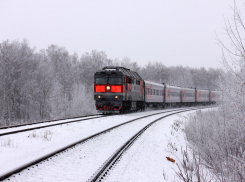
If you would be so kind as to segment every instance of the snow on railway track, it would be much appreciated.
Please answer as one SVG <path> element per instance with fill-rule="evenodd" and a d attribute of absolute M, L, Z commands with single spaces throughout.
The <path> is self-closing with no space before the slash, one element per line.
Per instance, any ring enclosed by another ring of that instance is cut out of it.
<path fill-rule="evenodd" d="M 25 124 L 12 126 L 4 127 L 0 128 L 0 136 L 1 136 L 18 133 L 27 131 L 39 129 L 48 127 L 55 126 L 59 125 L 66 124 L 70 123 L 83 121 L 93 119 L 95 118 L 106 117 L 106 116 L 98 114 L 97 115 L 93 115 L 76 118 L 72 118 L 60 120 L 54 120 L 37 123 Z"/>
<path fill-rule="evenodd" d="M 24 126 L 39 124 L 44 123 L 58 122 L 56 121 L 60 122 L 65 121 L 72 119 L 70 120 L 78 119 L 78 120 L 82 118 L 89 117 L 97 116 L 99 115 L 103 115 L 101 114 L 92 114 L 94 115 L 89 115 L 77 117 L 67 118 L 62 119 L 50 120 L 35 122 L 20 124 L 12 125 L 4 126 L 0 127 L 0 130 L 5 129 L 14 128 Z"/>
<path fill-rule="evenodd" d="M 180 109 L 177 111 L 173 112 L 169 114 L 164 114 L 166 115 L 159 117 L 158 115 L 158 118 L 152 121 L 140 130 L 127 141 L 112 155 L 108 158 L 108 159 L 100 168 L 88 181 L 90 182 L 103 181 L 110 173 L 126 152 L 129 148 L 133 146 L 133 145 L 140 136 L 144 134 L 144 132 L 154 124 L 159 121 L 170 116 L 180 113 L 192 110 L 196 110 L 197 109 L 192 109 L 184 110 Z M 136 180 L 139 181 L 143 181 L 143 179 L 141 180 Z M 114 178 L 113 182 L 115 180 Z M 117 179 L 116 181 L 118 181 Z"/>
<path fill-rule="evenodd" d="M 68 181 L 72 178 L 74 180 L 78 179 L 82 181 L 87 180 L 90 176 L 92 171 L 96 171 L 98 167 L 107 158 L 119 147 L 122 142 L 125 142 L 125 136 L 130 136 L 135 133 L 138 128 L 142 128 L 146 123 L 150 123 L 148 119 L 141 119 L 140 122 L 135 122 L 120 127 L 120 128 L 124 127 L 124 130 L 118 129 L 112 130 L 105 135 L 96 137 L 81 145 L 76 145 L 74 149 L 65 150 L 65 157 L 63 154 L 55 156 L 52 160 L 48 159 L 37 166 L 31 166 L 30 171 L 26 170 L 16 177 L 11 177 L 11 182 L 15 179 L 18 181 L 27 181 L 25 180 L 34 181 L 40 181 L 40 179 L 44 181 L 53 181 L 48 179 L 43 179 L 43 177 L 48 176 L 50 178 L 54 177 L 54 181 L 57 181 L 60 175 L 58 171 L 69 171 L 72 169 L 71 165 L 78 164 L 81 166 L 72 167 L 75 171 L 65 175 L 67 179 L 59 179 L 62 181 Z M 46 141 L 40 145 L 40 141 L 34 139 L 31 148 L 36 150 L 28 151 L 28 147 L 18 146 L 13 150 L 14 152 L 7 155 L 9 158 L 5 160 L 0 157 L 0 162 L 5 165 L 0 170 L 0 174 L 2 174 L 26 162 L 39 158 L 45 153 L 49 153 L 60 147 L 71 143 L 80 138 L 85 138 L 87 136 L 102 130 L 124 122 L 127 120 L 141 116 L 147 115 L 161 112 L 159 111 L 150 111 L 152 112 L 138 113 L 133 113 L 128 115 L 112 116 L 110 118 L 105 118 L 95 119 L 85 122 L 67 125 L 74 125 L 69 127 L 71 131 L 65 127 L 67 131 L 63 130 L 53 131 L 56 138 L 52 138 L 52 142 Z M 29 174 L 29 172 L 36 174 L 31 176 L 38 176 L 42 164 L 46 171 L 39 176 L 29 180 L 29 176 L 27 179 L 25 173 Z M 2 156 L 6 155 L 7 147 L 1 147 L 0 151 L 3 155 Z M 57 162 L 61 169 L 55 170 L 49 169 L 55 167 Z M 77 168 L 83 171 L 78 173 L 83 175 L 82 176 L 77 174 Z M 151 121 L 160 116 L 151 116 Z M 114 144 L 112 147 L 110 139 L 114 139 Z M 60 161 L 65 161 L 67 157 L 69 162 L 60 163 Z M 162 110 L 165 112 L 169 112 L 171 110 Z M 53 145 L 45 145 L 45 143 L 50 143 Z M 58 172 L 59 176 L 52 174 Z M 2 136 L 0 139 L 2 142 Z M 172 112 L 177 109 L 172 110 Z M 48 169 L 46 164 L 48 164 Z M 134 126 L 131 125 L 138 125 Z M 24 160 L 17 160 L 22 159 Z"/>

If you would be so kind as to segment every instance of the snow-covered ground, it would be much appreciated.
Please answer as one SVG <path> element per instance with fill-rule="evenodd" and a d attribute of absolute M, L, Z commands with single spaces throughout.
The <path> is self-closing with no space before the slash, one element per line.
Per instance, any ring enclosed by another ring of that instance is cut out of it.
<path fill-rule="evenodd" d="M 118 128 L 85 143 L 78 145 L 74 148 L 55 157 L 32 168 L 25 170 L 18 175 L 14 175 L 8 179 L 12 181 L 86 181 L 102 164 L 109 156 L 137 131 L 153 120 L 169 113 L 150 117 Z M 181 159 L 181 146 L 185 148 L 185 141 L 183 135 L 178 134 L 173 130 L 172 125 L 174 121 L 187 113 L 172 116 L 162 120 L 148 129 L 137 141 L 126 153 L 107 179 L 109 181 L 164 181 L 163 173 L 166 173 L 165 178 L 169 181 L 176 179 L 173 168 L 177 170 L 177 165 L 166 160 L 166 156 L 176 159 L 176 156 Z M 0 165 L 0 174 L 22 164 L 70 143 L 86 137 L 104 129 L 111 127 L 120 123 L 152 113 L 163 112 L 159 110 L 138 113 L 134 113 L 122 116 L 118 115 L 69 124 L 41 129 L 34 131 L 27 132 L 0 137 L 1 146 L 0 147 L 0 163 L 5 165 Z M 192 113 L 193 111 L 187 112 Z"/>
<path fill-rule="evenodd" d="M 38 127 L 47 126 L 55 124 L 59 124 L 67 122 L 75 121 L 84 120 L 86 119 L 99 117 L 99 114 L 98 116 L 94 116 L 84 117 L 73 119 L 68 119 L 60 120 L 49 122 L 40 123 L 36 124 L 25 125 L 17 127 L 8 128 L 4 129 L 0 129 L 0 134 L 9 133 L 7 132 L 17 131 L 25 129 L 29 129 Z"/>

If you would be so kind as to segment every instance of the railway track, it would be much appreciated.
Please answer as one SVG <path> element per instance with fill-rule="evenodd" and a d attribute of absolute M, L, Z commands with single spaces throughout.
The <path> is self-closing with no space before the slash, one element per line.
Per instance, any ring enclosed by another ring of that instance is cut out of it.
<path fill-rule="evenodd" d="M 52 120 L 40 122 L 38 122 L 27 124 L 14 125 L 2 127 L 0 127 L 0 136 L 3 136 L 18 133 L 39 129 L 48 127 L 55 126 L 63 124 L 68 124 L 70 123 L 83 121 L 93 119 L 105 117 L 107 117 L 111 115 L 94 114 L 96 115 L 91 115 L 78 117 L 72 118 L 68 118 L 60 120 Z M 24 127 L 26 126 L 31 126 L 28 128 L 18 128 L 20 127 Z M 12 129 L 9 131 L 5 131 L 3 130 L 8 130 L 6 129 Z M 37 126 L 35 125 L 40 125 L 43 124 L 45 124 L 41 126 Z M 15 129 L 11 130 L 13 129 L 11 128 L 17 128 Z M 126 113 L 129 114 L 131 113 Z"/>
<path fill-rule="evenodd" d="M 13 125 L 6 126 L 0 127 L 0 130 L 5 129 L 13 128 L 18 127 L 32 125 L 38 124 L 47 123 L 53 122 L 66 120 L 73 119 L 78 119 L 86 117 L 89 117 L 101 115 L 103 114 L 95 114 L 93 115 L 81 116 L 77 117 L 67 118 L 61 119 L 51 120 L 36 122 L 23 124 Z"/>
<path fill-rule="evenodd" d="M 64 151 L 77 145 L 85 142 L 96 137 L 97 136 L 101 135 L 109 131 L 132 122 L 145 118 L 165 113 L 172 112 L 174 111 L 172 110 L 170 111 L 165 111 L 148 115 L 146 116 L 139 117 L 118 125 L 112 127 L 104 130 L 92 135 L 85 138 L 79 140 L 61 148 L 47 154 L 43 156 L 30 161 L 11 170 L 3 174 L 0 174 L 0 180 L 3 180 L 14 174 L 18 173 L 23 170 L 37 164 L 42 161 L 43 161 Z M 177 109 L 183 111 L 187 111 L 191 109 Z"/>
<path fill-rule="evenodd" d="M 159 121 L 167 117 L 180 113 L 193 110 L 197 110 L 195 109 L 189 109 L 183 110 L 179 109 L 179 111 L 174 112 L 158 118 L 159 119 L 156 119 L 147 125 L 138 132 L 127 141 L 116 151 L 112 154 L 98 170 L 94 174 L 88 181 L 89 182 L 100 182 L 105 179 L 105 177 L 109 174 L 111 169 L 119 162 L 124 153 L 125 152 L 126 152 L 128 148 L 132 146 L 137 139 L 151 126 L 158 121 Z"/>
<path fill-rule="evenodd" d="M 0 136 L 3 136 L 18 133 L 24 132 L 28 131 L 33 130 L 44 128 L 54 126 L 71 123 L 76 122 L 78 122 L 93 119 L 105 117 L 109 116 L 108 115 L 104 115 L 96 114 L 97 115 L 92 115 L 75 118 L 71 118 L 60 120 L 56 120 L 46 121 L 38 123 L 25 124 L 21 125 L 17 125 L 8 127 L 4 127 L 0 128 Z M 10 131 L 3 131 L 10 128 L 16 128 Z M 17 128 L 23 126 L 29 126 L 31 127 L 27 128 Z M 46 124 L 41 126 L 36 126 L 36 125 L 40 125 L 38 124 Z M 34 125 L 34 126 L 31 126 L 29 125 Z M 1 130 L 2 129 L 4 130 Z"/>

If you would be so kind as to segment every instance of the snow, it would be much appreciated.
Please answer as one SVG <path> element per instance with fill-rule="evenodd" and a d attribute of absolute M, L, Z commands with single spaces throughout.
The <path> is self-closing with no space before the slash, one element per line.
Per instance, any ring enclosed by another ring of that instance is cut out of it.
<path fill-rule="evenodd" d="M 73 119 L 69 119 L 59 120 L 51 122 L 48 122 L 36 124 L 26 125 L 18 127 L 15 127 L 3 129 L 0 130 L 0 134 L 9 132 L 14 131 L 16 131 L 26 129 L 34 128 L 36 127 L 47 126 L 51 125 L 56 124 L 67 122 L 76 121 L 92 118 L 98 117 L 99 115 L 97 116 L 91 116 L 84 118 L 84 117 Z"/>
<path fill-rule="evenodd" d="M 155 119 L 171 113 L 172 112 L 168 112 L 137 121 L 120 127 L 97 137 L 64 152 L 41 163 L 23 171 L 18 176 L 14 175 L 10 177 L 10 181 L 87 181 L 93 174 L 103 163 L 118 148 L 127 140 L 143 127 Z M 186 115 L 194 112 L 193 110 L 185 113 L 172 116 L 162 120 L 149 128 L 123 156 L 121 160 L 107 178 L 106 181 L 164 181 L 163 170 L 166 174 L 166 180 L 172 181 L 177 178 L 173 169 L 177 170 L 177 165 L 166 160 L 166 156 L 176 159 L 181 157 L 181 147 L 185 147 L 185 140 L 183 134 L 179 131 L 174 133 L 172 125 L 175 120 Z M 128 114 L 129 115 L 117 115 L 57 126 L 16 134 L 0 137 L 1 146 L 0 147 L 0 163 L 5 165 L 0 165 L 0 175 L 8 171 L 13 168 L 36 158 L 57 149 L 105 129 L 126 121 L 146 115 L 166 111 L 166 110 L 160 110 Z M 177 148 L 176 152 L 171 146 L 171 142 Z M 45 138 L 44 133 L 51 133 Z"/>

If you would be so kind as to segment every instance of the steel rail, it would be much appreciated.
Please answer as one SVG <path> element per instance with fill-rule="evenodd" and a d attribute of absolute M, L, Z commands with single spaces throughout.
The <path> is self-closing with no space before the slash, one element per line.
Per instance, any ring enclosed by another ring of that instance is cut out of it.
<path fill-rule="evenodd" d="M 93 114 L 95 115 L 90 115 L 77 117 L 67 118 L 62 119 L 50 120 L 42 121 L 38 122 L 28 123 L 22 124 L 12 125 L 1 127 L 0 126 L 0 130 L 5 129 L 7 129 L 17 127 L 32 125 L 37 124 L 52 122 L 61 121 L 63 120 L 74 119 L 88 117 L 96 116 L 99 115 L 103 115 L 101 114 Z"/>
<path fill-rule="evenodd" d="M 11 170 L 3 174 L 0 174 L 0 181 L 5 179 L 11 176 L 12 175 L 17 173 L 27 168 L 36 164 L 49 158 L 58 154 L 59 153 L 63 152 L 68 149 L 74 147 L 75 145 L 83 143 L 95 137 L 105 133 L 109 131 L 124 125 L 134 121 L 146 118 L 152 116 L 170 112 L 175 112 L 172 110 L 168 111 L 165 111 L 148 115 L 133 119 L 128 121 L 124 123 L 122 123 L 104 130 L 97 133 L 89 136 L 85 138 L 79 140 L 63 147 L 58 149 L 43 156 L 36 159 L 30 161 Z M 191 109 L 179 109 L 185 111 Z"/>
<path fill-rule="evenodd" d="M 147 125 L 143 128 L 127 141 L 118 149 L 108 158 L 105 162 L 95 173 L 87 182 L 94 182 L 99 181 L 99 182 L 103 180 L 109 172 L 112 167 L 119 161 L 123 154 L 128 148 L 132 146 L 135 141 L 151 126 L 158 121 L 159 121 L 167 117 L 183 112 L 185 112 L 193 110 L 197 110 L 198 109 L 193 109 L 183 110 L 179 109 L 181 110 L 174 113 L 169 114 L 161 117 L 153 121 Z"/>
<path fill-rule="evenodd" d="M 104 117 L 112 116 L 114 115 L 106 115 L 97 114 L 95 115 L 82 116 L 85 117 L 90 117 L 88 118 L 80 119 L 76 119 L 81 117 L 69 118 L 71 119 L 75 119 L 71 121 L 67 121 L 60 123 L 56 123 L 50 124 L 43 126 L 39 126 L 23 129 L 18 129 L 13 131 L 9 131 L 0 133 L 0 136 L 2 136 L 18 133 L 29 131 L 33 130 L 38 129 L 54 126 L 65 124 L 76 122 L 77 122 L 93 119 Z M 60 120 L 55 120 L 45 121 L 40 123 L 36 123 L 34 124 L 39 124 L 49 122 L 55 122 L 64 120 L 68 120 L 67 119 L 64 119 Z M 20 125 L 23 126 L 28 126 L 26 125 Z M 130 113 L 125 113 L 128 114 L 132 114 Z M 93 116 L 97 116 L 98 117 L 93 117 Z M 33 124 L 29 124 L 27 125 L 31 125 Z M 93 118 L 90 118 L 91 117 Z"/>
<path fill-rule="evenodd" d="M 89 118 L 80 119 L 76 120 L 68 121 L 60 123 L 56 123 L 43 126 L 39 126 L 30 128 L 23 129 L 12 131 L 1 133 L 0 132 L 0 136 L 3 136 L 11 134 L 19 133 L 32 130 L 44 128 L 54 126 L 65 124 L 76 122 L 78 122 L 88 120 L 99 118 L 104 117 L 111 116 L 109 115 L 98 115 L 100 116 Z"/>
<path fill-rule="evenodd" d="M 86 120 L 94 119 L 102 117 L 113 116 L 111 115 L 106 115 L 98 114 L 94 114 L 96 115 L 80 116 L 82 117 L 69 118 L 58 120 L 52 120 L 40 122 L 33 123 L 27 124 L 15 125 L 3 127 L 0 128 L 0 130 L 2 129 L 6 129 L 16 127 L 26 126 L 35 124 L 39 124 L 51 122 L 55 122 L 64 120 L 73 119 L 75 119 L 71 121 L 67 121 L 62 123 L 56 123 L 48 125 L 36 127 L 29 128 L 25 129 L 21 129 L 13 131 L 6 132 L 0 133 L 0 136 L 4 136 L 6 135 L 18 133 L 32 130 L 44 128 L 59 125 L 66 124 L 70 123 L 83 121 Z M 85 117 L 93 117 L 93 118 L 84 118 Z M 85 119 L 77 119 L 79 118 L 83 118 Z M 128 114 L 132 114 L 130 113 L 125 113 Z M 94 117 L 92 116 L 96 116 L 98 117 Z"/>

